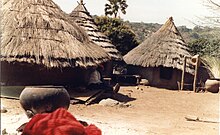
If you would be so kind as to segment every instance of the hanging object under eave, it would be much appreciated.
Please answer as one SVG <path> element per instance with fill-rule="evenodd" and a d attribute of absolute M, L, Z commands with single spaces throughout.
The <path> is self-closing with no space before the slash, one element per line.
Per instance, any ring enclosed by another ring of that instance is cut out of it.
<path fill-rule="evenodd" d="M 82 28 L 85 30 L 91 40 L 95 42 L 95 43 L 103 48 L 108 54 L 112 59 L 113 60 L 117 61 L 121 61 L 123 60 L 122 56 L 118 50 L 116 49 L 115 45 L 113 45 L 106 35 L 99 31 L 95 23 L 94 24 L 94 20 L 86 8 L 84 2 L 83 4 L 83 0 L 79 1 L 81 2 L 78 2 L 78 6 L 69 14 L 74 21 Z"/>
<path fill-rule="evenodd" d="M 87 34 L 77 25 L 69 20 L 67 15 L 51 0 L 3 0 L 2 5 L 2 21 L 1 26 L 2 30 L 1 45 L 1 61 L 7 62 L 11 62 L 26 63 L 33 64 L 42 65 L 48 68 L 59 67 L 83 67 L 94 66 L 107 61 L 111 59 L 106 52 L 100 47 L 95 44 L 89 40 Z"/>

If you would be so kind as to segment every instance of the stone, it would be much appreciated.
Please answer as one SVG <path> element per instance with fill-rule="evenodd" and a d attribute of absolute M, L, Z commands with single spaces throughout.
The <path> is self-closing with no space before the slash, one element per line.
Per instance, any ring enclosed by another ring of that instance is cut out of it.
<path fill-rule="evenodd" d="M 111 107 L 115 106 L 119 104 L 119 101 L 114 100 L 109 98 L 105 99 L 104 99 L 99 102 L 100 105 L 107 106 L 111 106 Z"/>
<path fill-rule="evenodd" d="M 7 111 L 7 109 L 3 106 L 1 104 L 1 113 L 6 113 Z"/>

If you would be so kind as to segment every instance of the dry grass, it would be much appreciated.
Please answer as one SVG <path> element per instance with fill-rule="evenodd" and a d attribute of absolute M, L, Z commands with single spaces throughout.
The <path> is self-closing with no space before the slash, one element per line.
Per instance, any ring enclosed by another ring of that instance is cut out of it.
<path fill-rule="evenodd" d="M 90 39 L 91 40 L 104 49 L 113 60 L 119 60 L 119 61 L 123 59 L 121 54 L 120 53 L 116 48 L 111 42 L 106 35 L 105 35 L 99 31 L 95 23 L 94 24 L 94 20 L 82 2 L 77 4 L 80 4 L 69 14 L 74 21 L 83 29 L 85 30 L 88 35 Z"/>
<path fill-rule="evenodd" d="M 171 67 L 176 68 L 182 70 L 183 60 L 184 60 L 184 56 L 189 57 L 192 55 L 188 52 L 188 47 L 187 49 L 186 44 L 181 35 L 177 29 L 173 21 L 172 17 L 170 17 L 166 23 L 156 32 L 150 37 L 145 40 L 145 41 L 125 55 L 124 59 L 127 64 L 135 65 L 145 67 L 157 67 L 161 65 L 165 67 Z M 191 69 L 188 62 L 187 61 L 187 65 L 186 72 L 191 73 L 193 73 L 193 69 Z"/>
<path fill-rule="evenodd" d="M 109 57 L 102 48 L 98 46 L 89 40 L 85 32 L 73 22 L 71 22 L 67 15 L 51 0 L 3 0 L 2 5 L 2 14 L 3 14 L 1 26 L 2 30 L 1 53 L 1 61 L 16 62 L 14 61 L 38 64 L 46 65 L 44 66 L 49 67 L 71 67 L 80 66 L 85 67 L 99 64 L 100 63 L 109 60 Z"/>
<path fill-rule="evenodd" d="M 208 56 L 204 56 L 203 59 L 205 60 L 205 64 L 210 70 L 214 76 L 216 78 L 220 78 L 220 59 L 218 58 Z"/>

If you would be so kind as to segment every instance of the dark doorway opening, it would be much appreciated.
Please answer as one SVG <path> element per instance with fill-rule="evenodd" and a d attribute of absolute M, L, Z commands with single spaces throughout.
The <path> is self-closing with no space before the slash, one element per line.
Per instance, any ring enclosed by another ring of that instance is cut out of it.
<path fill-rule="evenodd" d="M 162 67 L 161 65 L 160 70 L 160 78 L 162 79 L 171 80 L 172 78 L 173 72 L 173 68 L 169 67 Z"/>

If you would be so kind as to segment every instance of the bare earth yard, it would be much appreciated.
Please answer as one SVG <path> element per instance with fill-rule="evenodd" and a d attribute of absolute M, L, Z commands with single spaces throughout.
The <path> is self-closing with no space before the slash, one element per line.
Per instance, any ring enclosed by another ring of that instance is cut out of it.
<path fill-rule="evenodd" d="M 121 87 L 118 98 L 123 97 L 128 100 L 127 104 L 130 106 L 122 106 L 118 105 L 112 106 L 105 106 L 97 104 L 89 105 L 87 106 L 82 104 L 70 105 L 69 111 L 78 119 L 94 124 L 101 129 L 104 135 L 219 135 L 220 133 L 219 126 L 220 128 L 220 106 L 219 108 L 220 100 L 220 94 L 206 93 L 196 93 L 189 91 L 174 91 L 145 86 L 133 87 Z M 22 123 L 28 121 L 20 105 L 18 100 L 16 100 L 1 98 L 1 102 L 6 108 L 9 111 L 5 113 L 1 113 L 1 130 L 6 129 L 6 132 L 11 133 L 16 133 L 15 129 L 21 125 Z M 188 121 L 184 118 L 187 117 L 198 117 L 201 121 Z"/>

